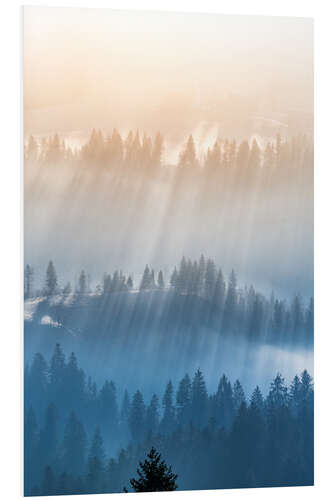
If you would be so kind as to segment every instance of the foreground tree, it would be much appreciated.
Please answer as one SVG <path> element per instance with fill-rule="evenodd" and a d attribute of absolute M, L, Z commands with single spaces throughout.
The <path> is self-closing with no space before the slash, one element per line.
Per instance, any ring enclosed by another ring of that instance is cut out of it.
<path fill-rule="evenodd" d="M 171 467 L 166 465 L 162 459 L 161 461 L 161 456 L 153 446 L 144 463 L 139 462 L 140 468 L 137 469 L 138 479 L 132 478 L 130 481 L 131 485 L 135 492 L 145 492 L 168 491 L 175 491 L 177 488 L 176 480 L 178 476 L 172 472 Z M 123 491 L 128 492 L 125 487 Z"/>

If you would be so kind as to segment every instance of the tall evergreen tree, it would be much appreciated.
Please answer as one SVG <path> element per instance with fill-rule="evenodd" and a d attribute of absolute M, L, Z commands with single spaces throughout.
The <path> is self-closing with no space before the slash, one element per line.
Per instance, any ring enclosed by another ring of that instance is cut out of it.
<path fill-rule="evenodd" d="M 84 294 L 87 293 L 87 280 L 86 275 L 84 271 L 85 270 L 82 270 L 79 277 L 79 283 L 78 290 L 80 294 Z"/>
<path fill-rule="evenodd" d="M 233 389 L 233 393 L 234 407 L 236 412 L 238 411 L 243 402 L 246 402 L 245 398 L 245 394 L 243 389 L 238 379 L 235 382 Z"/>
<path fill-rule="evenodd" d="M 24 298 L 26 299 L 31 297 L 33 292 L 33 269 L 28 263 L 25 267 L 24 272 Z"/>
<path fill-rule="evenodd" d="M 101 436 L 99 427 L 97 427 L 95 431 L 89 452 L 88 463 L 87 489 L 89 493 L 100 493 L 104 492 L 105 485 L 104 484 L 105 462 L 105 454 L 103 440 Z"/>
<path fill-rule="evenodd" d="M 165 286 L 164 281 L 163 274 L 161 270 L 160 270 L 158 274 L 158 288 L 160 289 L 164 289 Z"/>
<path fill-rule="evenodd" d="M 203 375 L 199 368 L 195 373 L 192 381 L 191 388 L 191 418 L 194 425 L 199 427 L 203 425 L 206 420 L 207 416 L 208 406 L 208 396 L 206 386 Z"/>
<path fill-rule="evenodd" d="M 179 159 L 179 166 L 183 168 L 192 168 L 197 166 L 198 164 L 193 137 L 194 136 L 190 135 L 187 142 L 186 146 L 183 152 L 180 154 Z"/>
<path fill-rule="evenodd" d="M 45 292 L 47 296 L 50 296 L 55 294 L 57 290 L 57 284 L 58 284 L 56 272 L 52 260 L 50 260 L 48 266 L 47 265 L 46 275 L 45 288 Z"/>
<path fill-rule="evenodd" d="M 159 421 L 159 415 L 158 408 L 159 404 L 157 395 L 153 394 L 152 398 L 148 407 L 147 406 L 146 419 L 146 428 L 148 433 L 150 433 L 154 434 L 157 432 Z"/>
<path fill-rule="evenodd" d="M 65 427 L 63 445 L 63 464 L 65 472 L 77 475 L 82 474 L 84 470 L 86 455 L 86 449 L 87 443 L 86 434 L 83 425 L 77 418 L 74 412 L 71 413 Z"/>
<path fill-rule="evenodd" d="M 190 415 L 191 393 L 191 381 L 189 376 L 190 375 L 186 374 L 181 380 L 179 384 L 176 396 L 177 412 L 177 418 L 178 422 L 182 425 L 189 423 Z"/>
<path fill-rule="evenodd" d="M 236 317 L 237 305 L 237 281 L 235 273 L 233 269 L 230 275 L 225 303 L 224 314 L 225 326 L 228 328 L 232 328 L 234 325 L 234 321 Z"/>
<path fill-rule="evenodd" d="M 148 265 L 146 265 L 144 271 L 140 285 L 140 290 L 146 290 L 150 289 L 151 285 L 151 274 Z"/>
<path fill-rule="evenodd" d="M 138 441 L 142 440 L 145 434 L 145 420 L 146 410 L 142 394 L 139 390 L 133 395 L 130 411 L 129 418 L 129 426 L 133 440 Z"/>
<path fill-rule="evenodd" d="M 162 431 L 166 434 L 170 434 L 174 430 L 175 422 L 175 409 L 173 403 L 173 386 L 171 380 L 169 380 L 166 387 L 162 401 L 164 410 L 163 416 L 161 422 L 161 427 Z"/>
<path fill-rule="evenodd" d="M 146 492 L 169 491 L 173 491 L 177 489 L 176 481 L 178 476 L 172 472 L 171 466 L 168 467 L 165 462 L 161 460 L 161 456 L 153 447 L 144 462 L 139 462 L 139 468 L 137 469 L 138 479 L 132 478 L 130 481 L 132 487 L 135 492 Z"/>

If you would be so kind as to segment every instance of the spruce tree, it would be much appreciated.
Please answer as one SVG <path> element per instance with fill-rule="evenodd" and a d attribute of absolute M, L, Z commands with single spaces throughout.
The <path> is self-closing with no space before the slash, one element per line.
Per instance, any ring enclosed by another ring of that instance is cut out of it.
<path fill-rule="evenodd" d="M 177 412 L 177 417 L 179 425 L 184 425 L 190 417 L 190 409 L 191 387 L 191 382 L 190 378 L 187 373 L 180 382 L 178 388 L 176 396 Z"/>
<path fill-rule="evenodd" d="M 87 291 L 87 282 L 86 275 L 84 271 L 85 270 L 82 270 L 79 277 L 79 290 L 78 290 L 80 294 L 85 294 Z"/>
<path fill-rule="evenodd" d="M 144 271 L 140 285 L 140 290 L 146 290 L 150 289 L 151 281 L 151 274 L 148 265 L 146 265 Z"/>
<path fill-rule="evenodd" d="M 54 265 L 53 264 L 52 260 L 50 260 L 46 271 L 45 292 L 47 296 L 49 296 L 53 295 L 56 293 L 58 281 L 57 283 L 57 277 Z"/>
<path fill-rule="evenodd" d="M 137 469 L 138 479 L 133 478 L 129 480 L 134 492 L 146 492 L 169 491 L 175 491 L 177 488 L 176 480 L 178 475 L 173 473 L 171 467 L 166 465 L 165 461 L 161 460 L 161 456 L 153 446 L 144 462 L 145 463 L 139 462 L 139 468 Z M 124 489 L 126 493 L 128 491 Z"/>
<path fill-rule="evenodd" d="M 63 446 L 63 461 L 64 469 L 69 473 L 77 475 L 82 473 L 84 469 L 86 453 L 86 444 L 87 446 L 86 434 L 82 424 L 77 418 L 73 411 L 70 416 L 65 427 Z"/>
<path fill-rule="evenodd" d="M 157 279 L 158 284 L 158 288 L 160 289 L 164 289 L 164 280 L 162 271 L 160 270 L 158 274 L 158 281 Z"/>
<path fill-rule="evenodd" d="M 158 404 L 159 406 L 158 398 L 156 394 L 153 394 L 152 398 L 148 407 L 147 406 L 146 419 L 146 429 L 148 433 L 150 433 L 155 434 L 158 428 L 159 421 Z"/>
<path fill-rule="evenodd" d="M 24 272 L 24 298 L 26 299 L 31 297 L 32 296 L 33 282 L 33 269 L 28 263 L 25 267 Z"/>
<path fill-rule="evenodd" d="M 144 432 L 145 418 L 146 410 L 143 398 L 142 393 L 138 390 L 133 396 L 132 402 L 129 415 L 129 426 L 132 436 L 133 440 L 140 441 L 144 436 Z"/>
<path fill-rule="evenodd" d="M 161 423 L 161 428 L 164 433 L 168 434 L 172 432 L 174 428 L 175 420 L 175 410 L 173 404 L 173 386 L 171 380 L 168 381 L 162 401 L 164 409 L 163 417 Z"/>

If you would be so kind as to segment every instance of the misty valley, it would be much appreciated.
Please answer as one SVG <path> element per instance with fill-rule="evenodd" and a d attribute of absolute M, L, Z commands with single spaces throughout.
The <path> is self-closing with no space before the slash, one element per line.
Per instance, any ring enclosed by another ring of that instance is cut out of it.
<path fill-rule="evenodd" d="M 201 256 L 198 261 L 183 258 L 166 283 L 162 270 L 155 275 L 154 270 L 146 266 L 138 283 L 120 271 L 105 274 L 94 292 L 90 291 L 87 274 L 82 270 L 75 290 L 68 284 L 59 291 L 56 269 L 51 260 L 47 266 L 44 289 L 38 297 L 32 293 L 32 268 L 27 264 L 25 271 L 25 361 L 26 495 L 123 491 L 138 462 L 153 445 L 179 473 L 178 489 L 201 489 L 258 486 L 288 485 L 288 474 L 301 485 L 312 483 L 312 446 L 309 440 L 312 424 L 312 390 L 313 298 L 304 306 L 302 296 L 296 294 L 290 301 L 260 294 L 252 287 L 239 287 L 235 271 L 231 272 L 226 283 L 222 272 L 211 259 Z M 273 453 L 270 447 L 288 439 L 282 461 L 276 449 L 275 465 L 263 466 L 262 461 Z M 197 460 L 200 455 L 207 465 L 198 472 Z M 295 463 L 296 453 L 304 453 L 304 462 Z M 244 467 L 244 476 L 233 469 L 236 463 Z M 239 455 L 244 453 L 244 447 L 249 455 L 240 464 Z M 189 458 L 190 450 L 195 450 L 196 458 L 193 463 Z M 246 460 L 250 460 L 253 469 L 249 477 Z M 240 433 L 245 433 L 245 443 L 239 442 Z M 216 459 L 223 461 L 216 469 Z"/>
<path fill-rule="evenodd" d="M 199 155 L 192 134 L 186 140 L 176 165 L 163 161 L 164 139 L 159 132 L 153 137 L 130 132 L 124 139 L 115 128 L 110 137 L 94 129 L 87 143 L 75 151 L 56 135 L 39 142 L 32 136 L 26 144 L 25 206 L 26 218 L 24 286 L 25 342 L 25 495 L 68 494 L 176 489 L 197 489 L 301 485 L 313 485 L 313 335 L 314 311 L 313 288 L 312 139 L 303 135 L 253 140 L 218 139 Z M 146 457 L 157 466 L 160 455 L 172 468 L 166 485 L 166 465 L 159 486 L 134 480 L 138 464 Z"/>

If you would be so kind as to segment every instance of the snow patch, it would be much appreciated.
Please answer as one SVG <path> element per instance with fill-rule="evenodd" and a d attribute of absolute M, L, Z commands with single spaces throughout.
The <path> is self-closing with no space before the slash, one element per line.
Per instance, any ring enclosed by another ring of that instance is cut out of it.
<path fill-rule="evenodd" d="M 60 327 L 61 325 L 59 322 L 55 321 L 48 315 L 45 315 L 41 318 L 40 323 L 42 325 L 46 325 L 56 327 Z"/>
<path fill-rule="evenodd" d="M 24 305 L 24 320 L 27 321 L 32 321 L 36 310 L 39 303 L 45 301 L 45 298 L 39 297 L 37 297 L 37 298 L 25 300 Z"/>

